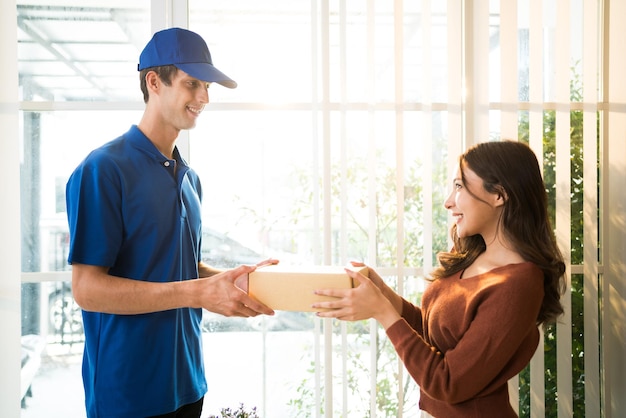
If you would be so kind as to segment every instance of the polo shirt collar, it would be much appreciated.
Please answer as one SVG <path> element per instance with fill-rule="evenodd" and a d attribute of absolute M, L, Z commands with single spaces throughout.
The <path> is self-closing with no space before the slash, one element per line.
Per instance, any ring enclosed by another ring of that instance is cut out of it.
<path fill-rule="evenodd" d="M 163 155 L 143 132 L 139 129 L 137 125 L 132 125 L 127 134 L 127 137 L 133 146 L 150 155 L 157 161 L 162 164 L 169 160 Z M 179 166 L 179 168 L 188 167 L 187 162 L 182 157 L 177 147 L 175 145 L 173 152 L 173 158 Z"/>

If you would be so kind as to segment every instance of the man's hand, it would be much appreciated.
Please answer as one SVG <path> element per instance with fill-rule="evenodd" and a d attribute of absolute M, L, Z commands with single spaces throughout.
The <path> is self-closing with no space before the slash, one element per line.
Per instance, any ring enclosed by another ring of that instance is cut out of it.
<path fill-rule="evenodd" d="M 248 291 L 249 276 L 247 273 L 240 276 L 235 279 L 235 285 L 247 293 Z M 258 268 L 269 265 L 275 265 L 279 263 L 279 260 L 271 258 L 259 262 L 255 266 L 255 268 Z"/>
<path fill-rule="evenodd" d="M 260 262 L 255 265 L 245 265 L 213 275 L 209 278 L 197 280 L 200 282 L 208 282 L 203 283 L 201 305 L 204 309 L 226 316 L 252 317 L 261 314 L 273 315 L 274 311 L 260 302 L 252 298 L 247 294 L 249 274 L 260 267 L 277 264 L 278 260 L 271 258 Z"/>

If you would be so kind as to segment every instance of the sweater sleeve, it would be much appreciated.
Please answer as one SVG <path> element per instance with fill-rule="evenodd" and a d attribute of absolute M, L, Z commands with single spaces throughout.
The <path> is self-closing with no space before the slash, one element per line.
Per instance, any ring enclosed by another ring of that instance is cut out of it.
<path fill-rule="evenodd" d="M 416 306 L 407 300 L 403 299 L 403 303 L 401 316 L 411 328 L 421 336 L 423 333 L 422 313 L 420 308 Z"/>
<path fill-rule="evenodd" d="M 443 354 L 433 347 L 405 320 L 398 321 L 387 329 L 387 334 L 405 365 L 406 369 L 423 391 L 435 399 L 453 404 L 492 392 L 525 367 L 537 347 L 539 335 L 535 320 L 543 298 L 543 274 L 535 265 L 529 265 L 533 270 L 516 271 L 512 274 L 507 274 L 497 285 L 487 286 L 468 299 L 467 304 L 458 308 L 460 313 L 457 320 L 467 322 L 462 332 Z M 445 299 L 447 294 L 443 293 L 438 296 Z"/>

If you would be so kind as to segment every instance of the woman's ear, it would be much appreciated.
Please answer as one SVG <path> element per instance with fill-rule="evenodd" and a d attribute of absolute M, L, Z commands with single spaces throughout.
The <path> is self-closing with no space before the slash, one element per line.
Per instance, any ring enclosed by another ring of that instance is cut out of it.
<path fill-rule="evenodd" d="M 498 187 L 498 191 L 495 194 L 495 198 L 494 203 L 495 207 L 503 206 L 506 202 L 508 200 L 508 196 L 506 192 L 503 187 Z"/>

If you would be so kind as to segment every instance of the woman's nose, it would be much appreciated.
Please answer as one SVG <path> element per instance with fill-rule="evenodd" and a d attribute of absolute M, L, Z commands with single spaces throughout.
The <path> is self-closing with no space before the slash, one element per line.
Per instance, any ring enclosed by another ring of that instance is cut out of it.
<path fill-rule="evenodd" d="M 454 197 L 453 199 L 454 192 L 451 192 L 447 198 L 444 202 L 444 207 L 448 210 L 450 210 L 454 205 Z"/>

